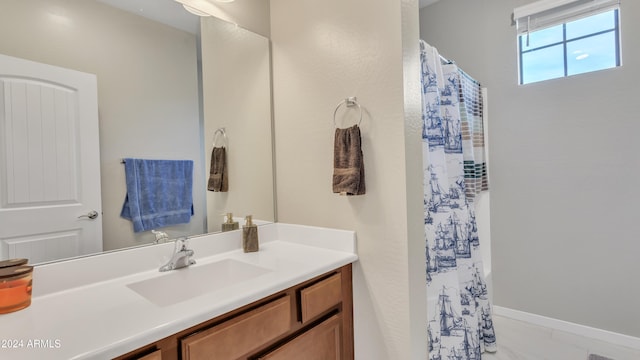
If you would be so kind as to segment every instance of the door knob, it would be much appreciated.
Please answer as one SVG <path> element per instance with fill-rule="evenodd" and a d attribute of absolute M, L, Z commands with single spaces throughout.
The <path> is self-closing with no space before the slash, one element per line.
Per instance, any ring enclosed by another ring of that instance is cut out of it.
<path fill-rule="evenodd" d="M 94 220 L 92 219 L 96 219 L 98 216 L 98 212 L 94 210 L 92 212 L 91 210 L 88 214 L 84 215 L 78 216 L 78 219 L 85 218 L 85 217 Z"/>

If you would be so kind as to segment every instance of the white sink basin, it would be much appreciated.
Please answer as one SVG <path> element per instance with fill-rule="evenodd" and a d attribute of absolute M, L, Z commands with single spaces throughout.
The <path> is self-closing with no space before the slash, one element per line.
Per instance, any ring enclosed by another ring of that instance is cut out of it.
<path fill-rule="evenodd" d="M 162 307 L 178 303 L 209 292 L 215 291 L 228 286 L 234 285 L 240 282 L 252 279 L 272 270 L 267 269 L 232 259 L 227 259 L 201 265 L 196 264 L 189 267 L 162 273 L 156 277 L 127 285 L 131 289 L 152 303 Z"/>

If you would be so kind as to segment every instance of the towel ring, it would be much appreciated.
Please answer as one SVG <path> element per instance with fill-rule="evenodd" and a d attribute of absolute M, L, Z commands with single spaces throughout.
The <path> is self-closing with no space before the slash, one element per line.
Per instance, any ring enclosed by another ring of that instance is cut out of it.
<path fill-rule="evenodd" d="M 227 148 L 228 146 L 228 138 L 226 134 L 225 128 L 219 128 L 214 132 L 213 141 L 213 147 L 216 147 L 216 142 L 217 136 L 219 133 L 222 134 L 224 140 L 224 144 Z"/>
<path fill-rule="evenodd" d="M 358 127 L 361 123 L 363 114 L 362 113 L 362 107 L 358 104 L 357 99 L 356 97 L 350 97 L 343 100 L 337 105 L 333 115 L 334 125 L 336 128 L 337 126 L 336 119 L 336 115 L 339 108 L 345 103 L 347 107 L 351 107 L 356 106 L 358 107 L 360 113 L 359 117 L 359 121 L 357 123 Z"/>

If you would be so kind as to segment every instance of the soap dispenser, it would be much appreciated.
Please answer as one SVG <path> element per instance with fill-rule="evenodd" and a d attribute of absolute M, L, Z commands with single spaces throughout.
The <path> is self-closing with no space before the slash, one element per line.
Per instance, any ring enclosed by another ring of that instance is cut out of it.
<path fill-rule="evenodd" d="M 245 219 L 247 221 L 243 227 L 243 248 L 244 252 L 255 252 L 259 250 L 258 231 L 257 227 L 252 221 L 252 215 L 247 215 Z"/>
<path fill-rule="evenodd" d="M 239 229 L 239 224 L 237 221 L 233 222 L 233 215 L 232 213 L 228 213 L 226 214 L 227 218 L 226 220 L 227 221 L 222 224 L 222 232 L 230 231 Z"/>

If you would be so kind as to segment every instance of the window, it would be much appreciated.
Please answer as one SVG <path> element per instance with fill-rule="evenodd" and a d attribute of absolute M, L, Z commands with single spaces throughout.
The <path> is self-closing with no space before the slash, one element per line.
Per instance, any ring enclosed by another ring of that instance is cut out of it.
<path fill-rule="evenodd" d="M 519 83 L 525 84 L 617 67 L 621 65 L 620 52 L 619 7 L 609 7 L 596 12 L 591 9 L 587 14 L 581 13 L 577 16 L 562 16 L 570 12 L 565 5 L 560 12 L 556 9 L 546 10 L 536 17 L 533 24 L 531 15 L 527 15 L 518 19 Z"/>

